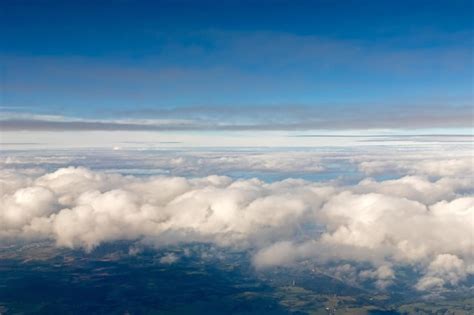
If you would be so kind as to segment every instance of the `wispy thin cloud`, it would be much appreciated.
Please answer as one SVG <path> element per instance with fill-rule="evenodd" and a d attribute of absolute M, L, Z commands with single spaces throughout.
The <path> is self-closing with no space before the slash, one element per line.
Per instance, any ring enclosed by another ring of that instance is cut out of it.
<path fill-rule="evenodd" d="M 251 131 L 255 130 L 270 131 L 344 130 L 377 129 L 392 129 L 461 128 L 470 128 L 472 124 L 472 109 L 468 106 L 434 107 L 418 107 L 411 108 L 405 106 L 394 109 L 379 109 L 375 108 L 370 112 L 341 107 L 332 109 L 320 109 L 308 107 L 279 106 L 281 107 L 229 108 L 203 108 L 175 109 L 151 111 L 148 116 L 162 118 L 138 119 L 123 118 L 115 119 L 91 119 L 47 115 L 7 114 L 0 121 L 0 131 L 18 131 L 22 130 L 33 131 Z M 300 135 L 306 137 L 312 135 Z"/>

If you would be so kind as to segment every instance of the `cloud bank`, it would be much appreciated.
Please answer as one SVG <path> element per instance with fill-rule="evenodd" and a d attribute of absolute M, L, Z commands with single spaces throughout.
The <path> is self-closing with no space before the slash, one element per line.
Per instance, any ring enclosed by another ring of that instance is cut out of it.
<path fill-rule="evenodd" d="M 290 104 L 288 105 L 207 107 L 203 106 L 166 108 L 162 109 L 140 109 L 126 112 L 110 113 L 109 119 L 90 119 L 79 117 L 73 117 L 49 115 L 41 115 L 33 113 L 3 112 L 0 122 L 0 130 L 5 132 L 20 131 L 175 131 L 292 131 L 325 130 L 409 129 L 438 128 L 471 128 L 472 107 L 462 104 L 446 105 L 442 106 L 437 104 L 403 106 L 398 104 L 392 109 L 388 108 L 382 109 L 372 104 L 366 105 L 331 105 L 326 107 Z M 360 108 L 367 109 L 362 112 Z"/>
<path fill-rule="evenodd" d="M 369 281 L 382 290 L 397 280 L 397 267 L 408 266 L 420 271 L 415 288 L 422 291 L 435 291 L 462 285 L 473 271 L 473 226 L 474 204 L 472 177 L 467 176 L 463 167 L 450 168 L 451 160 L 444 165 L 451 171 L 441 177 L 428 177 L 422 173 L 389 180 L 365 179 L 356 184 L 346 185 L 333 182 L 313 182 L 297 179 L 268 182 L 257 179 L 236 180 L 225 176 L 212 176 L 193 178 L 166 176 L 137 177 L 94 171 L 81 167 L 67 167 L 48 172 L 4 168 L 0 173 L 0 241 L 6 243 L 21 241 L 52 240 L 59 246 L 92 250 L 100 244 L 120 240 L 130 240 L 156 247 L 177 244 L 201 242 L 248 251 L 256 268 L 287 266 L 309 260 L 321 265 L 332 262 L 331 273 L 352 282 Z M 163 263 L 173 263 L 179 257 L 163 257 Z M 356 267 L 358 263 L 366 263 L 373 267 L 362 269 Z"/>

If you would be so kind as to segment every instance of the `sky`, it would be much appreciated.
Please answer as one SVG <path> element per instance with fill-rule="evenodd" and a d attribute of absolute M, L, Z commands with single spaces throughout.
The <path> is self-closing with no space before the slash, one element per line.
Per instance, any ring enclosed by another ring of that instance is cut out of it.
<path fill-rule="evenodd" d="M 67 145 L 69 138 L 79 133 L 98 132 L 105 137 L 116 131 L 124 132 L 131 139 L 164 135 L 161 139 L 172 141 L 198 137 L 197 144 L 209 143 L 209 137 L 221 137 L 223 143 L 240 136 L 250 138 L 256 133 L 286 136 L 317 131 L 325 133 L 373 134 L 386 133 L 471 133 L 473 117 L 473 45 L 472 1 L 125 1 L 3 1 L 0 8 L 1 60 L 1 88 L 0 101 L 2 142 L 31 142 L 39 138 Z"/>
<path fill-rule="evenodd" d="M 448 292 L 452 289 L 468 290 L 474 276 L 472 221 L 474 208 L 473 185 L 473 1 L 125 1 L 10 1 L 0 1 L 0 63 L 0 244 L 49 241 L 62 248 L 79 248 L 88 253 L 105 242 L 132 241 L 141 247 L 201 243 L 247 252 L 255 269 L 291 265 L 310 260 L 348 283 L 370 281 L 381 291 L 406 277 L 406 266 L 416 273 L 408 285 L 421 292 Z M 349 275 L 338 276 L 345 269 Z"/>

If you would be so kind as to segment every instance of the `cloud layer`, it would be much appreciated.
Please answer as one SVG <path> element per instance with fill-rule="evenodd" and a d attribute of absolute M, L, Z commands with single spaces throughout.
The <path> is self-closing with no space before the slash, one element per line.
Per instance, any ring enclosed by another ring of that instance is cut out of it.
<path fill-rule="evenodd" d="M 0 242 L 31 241 L 48 238 L 60 246 L 90 250 L 103 243 L 121 240 L 131 240 L 157 247 L 173 244 L 202 242 L 249 251 L 256 268 L 293 265 L 303 260 L 310 260 L 322 266 L 331 261 L 331 273 L 351 282 L 370 281 L 380 288 L 388 288 L 397 278 L 397 267 L 410 266 L 420 272 L 415 289 L 434 291 L 461 285 L 473 271 L 472 237 L 474 208 L 472 177 L 467 176 L 466 167 L 450 160 L 439 161 L 434 173 L 439 177 L 427 176 L 434 169 L 429 166 L 397 179 L 381 180 L 366 178 L 358 183 L 350 185 L 333 182 L 313 182 L 297 179 L 268 182 L 257 179 L 236 180 L 225 176 L 213 176 L 190 178 L 167 176 L 136 177 L 96 171 L 81 167 L 67 167 L 48 172 L 32 169 L 3 169 L 0 173 Z M 358 263 L 368 263 L 372 268 L 359 269 Z M 179 257 L 172 257 L 165 262 L 170 263 Z"/>
<path fill-rule="evenodd" d="M 316 106 L 306 106 L 291 104 L 276 106 L 252 106 L 232 108 L 204 107 L 192 107 L 155 110 L 146 109 L 115 114 L 113 118 L 99 120 L 74 117 L 3 112 L 0 122 L 0 130 L 5 132 L 24 131 L 154 131 L 235 131 L 287 131 L 332 130 L 402 129 L 457 128 L 467 128 L 471 127 L 472 106 L 461 104 L 455 104 L 448 106 L 441 106 L 437 104 L 404 106 L 398 105 L 391 109 L 382 110 L 373 105 L 366 105 L 369 109 L 362 111 L 356 106 L 331 105 L 330 110 Z"/>

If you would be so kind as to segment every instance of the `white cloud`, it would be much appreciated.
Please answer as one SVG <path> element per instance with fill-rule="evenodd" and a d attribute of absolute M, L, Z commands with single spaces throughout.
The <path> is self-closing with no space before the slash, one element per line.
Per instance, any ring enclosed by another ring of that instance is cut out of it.
<path fill-rule="evenodd" d="M 365 278 L 374 279 L 376 280 L 375 285 L 380 289 L 384 289 L 390 285 L 391 285 L 394 278 L 395 278 L 395 274 L 391 266 L 387 265 L 383 265 L 374 270 L 366 270 L 362 271 L 359 273 L 359 277 L 363 279 Z"/>
<path fill-rule="evenodd" d="M 468 178 L 443 178 L 436 181 L 429 181 L 426 177 L 414 176 L 406 176 L 401 178 L 392 180 L 387 180 L 379 182 L 369 178 L 362 181 L 353 189 L 359 193 L 368 192 L 377 192 L 386 195 L 401 197 L 421 202 L 425 204 L 430 204 L 445 199 L 451 199 L 455 197 L 457 191 L 470 188 L 472 187 L 472 180 Z"/>
<path fill-rule="evenodd" d="M 262 268 L 274 266 L 285 265 L 289 265 L 295 262 L 295 259 L 298 258 L 297 249 L 292 243 L 287 241 L 284 241 L 273 244 L 268 247 L 263 249 L 256 254 L 253 261 L 257 268 Z"/>
<path fill-rule="evenodd" d="M 93 171 L 83 167 L 66 167 L 53 172 L 16 170 L 1 170 L 0 175 L 1 190 L 0 209 L 0 241 L 51 239 L 59 246 L 92 249 L 102 243 L 120 240 L 142 240 L 154 246 L 192 242 L 204 242 L 251 251 L 253 264 L 258 268 L 293 264 L 308 259 L 322 265 L 327 262 L 333 262 L 331 273 L 353 282 L 371 280 L 378 288 L 386 288 L 395 280 L 397 265 L 419 266 L 424 274 L 415 287 L 420 290 L 432 290 L 447 286 L 456 286 L 463 282 L 473 261 L 471 232 L 473 228 L 474 198 L 468 193 L 472 188 L 472 181 L 465 177 L 454 175 L 432 180 L 422 174 L 386 180 L 365 179 L 357 184 L 348 186 L 335 182 L 321 183 L 292 179 L 268 183 L 258 179 L 236 180 L 223 176 L 212 176 L 192 178 L 165 176 L 137 177 Z M 372 264 L 372 269 L 353 270 L 351 262 Z M 253 159 L 249 159 L 243 164 L 247 167 Z M 260 168 L 265 158 L 255 164 Z M 163 258 L 163 264 L 173 259 Z"/>
<path fill-rule="evenodd" d="M 468 271 L 463 260 L 462 260 L 455 255 L 449 254 L 439 254 L 429 265 L 426 273 L 418 282 L 415 287 L 419 290 L 440 289 L 447 284 L 454 286 L 466 278 Z"/>
<path fill-rule="evenodd" d="M 179 258 L 176 254 L 172 253 L 168 253 L 160 258 L 159 261 L 162 264 L 172 264 L 178 261 L 179 259 Z"/>
<path fill-rule="evenodd" d="M 36 152 L 32 154 L 28 153 L 0 156 L 0 166 L 5 169 L 51 165 L 57 167 L 62 166 L 66 167 L 72 164 L 86 165 L 94 162 L 99 166 L 110 166 L 109 161 L 115 167 L 125 166 L 130 167 L 131 161 L 136 169 L 142 167 L 162 171 L 162 173 L 171 172 L 179 174 L 199 174 L 239 172 L 247 172 L 318 173 L 325 170 L 322 164 L 321 156 L 313 152 L 293 151 L 288 152 L 249 150 L 228 150 L 221 152 L 199 150 L 163 151 L 158 154 L 151 154 L 147 152 L 130 150 L 116 150 L 112 147 L 110 152 L 100 151 L 101 157 L 94 151 L 79 152 L 75 151 L 50 151 L 46 153 Z"/>
<path fill-rule="evenodd" d="M 400 154 L 396 157 L 388 159 L 386 156 L 370 157 L 372 158 L 363 157 L 363 160 L 356 159 L 359 170 L 368 175 L 380 174 L 389 171 L 397 171 L 406 174 L 415 174 L 429 176 L 436 176 L 440 177 L 447 176 L 456 176 L 469 175 L 474 164 L 474 160 L 471 148 L 467 152 L 461 151 L 461 155 L 450 157 L 454 152 L 444 152 L 443 156 L 438 156 L 434 154 L 429 155 L 425 154 L 415 155 Z"/>

